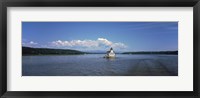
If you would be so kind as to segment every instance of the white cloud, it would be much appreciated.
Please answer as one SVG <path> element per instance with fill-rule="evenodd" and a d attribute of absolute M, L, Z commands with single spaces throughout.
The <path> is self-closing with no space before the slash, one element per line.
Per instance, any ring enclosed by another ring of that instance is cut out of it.
<path fill-rule="evenodd" d="M 109 39 L 103 38 L 98 38 L 95 40 L 77 40 L 65 41 L 59 40 L 51 42 L 48 42 L 50 43 L 43 45 L 45 44 L 38 44 L 37 42 L 31 41 L 24 41 L 23 40 L 22 45 L 28 47 L 32 47 L 49 48 L 66 48 L 71 49 L 69 48 L 73 49 L 88 50 L 104 50 L 109 48 L 112 47 L 116 50 L 126 49 L 127 46 L 124 43 L 120 42 L 114 42 L 107 40 Z"/>
<path fill-rule="evenodd" d="M 118 49 L 122 49 L 127 47 L 126 45 L 120 42 L 114 43 L 104 38 L 99 38 L 96 40 L 77 40 L 67 41 L 63 41 L 59 40 L 51 42 L 51 46 L 57 47 L 61 48 L 60 47 L 64 48 L 79 47 L 85 48 L 96 49 L 102 49 L 106 47 L 112 47 Z"/>
<path fill-rule="evenodd" d="M 30 40 L 29 44 L 34 45 L 38 44 L 38 43 L 31 41 Z"/>
<path fill-rule="evenodd" d="M 125 44 L 121 43 L 115 43 L 110 47 L 123 49 L 127 47 Z"/>
<path fill-rule="evenodd" d="M 78 40 L 66 41 L 56 40 L 58 41 L 53 41 L 52 44 L 53 46 L 62 47 L 72 47 L 76 46 L 87 47 L 98 47 L 98 42 L 91 40 Z"/>
<path fill-rule="evenodd" d="M 107 40 L 108 39 L 102 38 L 98 38 L 97 41 L 98 39 L 99 43 L 105 44 L 107 46 L 111 46 L 113 43 L 112 42 Z"/>
<path fill-rule="evenodd" d="M 35 41 L 31 41 L 29 42 L 23 42 L 22 45 L 25 46 L 32 47 L 37 45 L 39 43 L 33 42 Z"/>

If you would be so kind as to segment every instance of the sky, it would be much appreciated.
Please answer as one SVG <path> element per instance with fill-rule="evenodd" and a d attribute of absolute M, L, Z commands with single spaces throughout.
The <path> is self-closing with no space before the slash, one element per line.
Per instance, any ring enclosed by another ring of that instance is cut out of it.
<path fill-rule="evenodd" d="M 114 50 L 119 51 L 171 51 L 178 50 L 178 22 L 22 22 L 22 46 L 32 47 L 39 48 L 45 48 L 68 49 L 73 49 L 83 51 L 97 51 L 97 50 L 101 51 L 108 50 L 112 46 Z"/>

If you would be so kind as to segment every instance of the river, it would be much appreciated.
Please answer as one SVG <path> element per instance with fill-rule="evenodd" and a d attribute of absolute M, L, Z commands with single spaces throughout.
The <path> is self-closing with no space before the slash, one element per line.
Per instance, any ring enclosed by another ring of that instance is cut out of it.
<path fill-rule="evenodd" d="M 113 59 L 109 59 L 103 58 L 104 54 L 86 54 L 84 55 L 57 55 L 35 56 L 22 56 L 22 76 L 178 76 L 178 55 L 138 55 L 118 54 L 115 56 L 117 57 Z"/>

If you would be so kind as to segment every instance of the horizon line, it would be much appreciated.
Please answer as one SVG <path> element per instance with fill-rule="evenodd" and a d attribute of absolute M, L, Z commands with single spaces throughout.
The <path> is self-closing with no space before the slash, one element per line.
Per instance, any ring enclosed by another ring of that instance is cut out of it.
<path fill-rule="evenodd" d="M 22 49 L 24 47 L 29 48 L 33 48 L 40 49 L 38 48 L 43 49 L 52 49 L 65 50 L 75 50 L 85 52 L 94 52 L 97 51 L 102 52 L 105 50 L 81 50 L 75 49 L 71 49 L 67 48 L 69 49 L 58 48 L 54 48 L 42 47 L 32 47 L 26 46 L 22 46 Z M 179 51 L 177 50 L 142 50 L 134 51 L 136 50 L 132 50 L 128 51 L 115 51 L 116 53 L 119 52 L 117 53 L 122 52 L 124 53 L 125 52 L 161 52 L 174 51 Z M 106 48 L 105 51 L 106 53 Z"/>

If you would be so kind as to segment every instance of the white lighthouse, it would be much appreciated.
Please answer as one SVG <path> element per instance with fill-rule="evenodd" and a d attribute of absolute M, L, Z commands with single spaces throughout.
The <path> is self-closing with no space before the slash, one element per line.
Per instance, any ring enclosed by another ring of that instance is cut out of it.
<path fill-rule="evenodd" d="M 114 53 L 112 46 L 108 52 L 107 50 L 107 54 L 104 56 L 107 58 L 114 58 L 115 56 L 115 51 Z"/>

